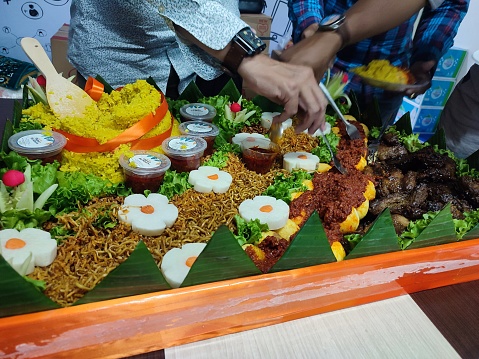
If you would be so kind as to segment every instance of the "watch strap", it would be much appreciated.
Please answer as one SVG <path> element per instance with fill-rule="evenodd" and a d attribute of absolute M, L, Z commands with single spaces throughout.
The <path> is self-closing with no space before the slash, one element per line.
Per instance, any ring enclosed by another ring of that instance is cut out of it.
<path fill-rule="evenodd" d="M 222 65 L 224 69 L 230 75 L 236 75 L 238 69 L 246 54 L 244 50 L 237 42 L 233 40 L 227 53 L 223 61 Z"/>
<path fill-rule="evenodd" d="M 240 65 L 244 58 L 253 56 L 261 52 L 266 48 L 266 44 L 261 39 L 255 35 L 249 27 L 244 28 L 235 35 L 230 44 L 230 47 L 223 61 L 222 66 L 224 71 L 231 75 L 235 75 Z"/>

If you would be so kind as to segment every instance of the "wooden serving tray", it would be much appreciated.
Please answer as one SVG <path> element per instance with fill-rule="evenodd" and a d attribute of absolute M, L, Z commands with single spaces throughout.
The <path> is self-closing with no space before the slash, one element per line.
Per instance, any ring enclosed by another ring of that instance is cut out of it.
<path fill-rule="evenodd" d="M 384 254 L 270 274 L 243 278 L 129 297 L 0 319 L 0 353 L 3 358 L 22 357 L 89 358 L 122 357 L 148 352 L 164 348 L 283 322 L 433 288 L 479 279 L 479 239 L 465 241 L 431 247 Z"/>

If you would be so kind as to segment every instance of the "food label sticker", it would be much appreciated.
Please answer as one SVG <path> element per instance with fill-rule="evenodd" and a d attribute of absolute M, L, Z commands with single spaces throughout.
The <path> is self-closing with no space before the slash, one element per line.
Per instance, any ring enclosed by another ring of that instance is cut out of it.
<path fill-rule="evenodd" d="M 134 167 L 141 168 L 153 168 L 160 167 L 162 163 L 161 159 L 155 156 L 142 154 L 138 154 L 140 155 L 135 155 L 129 159 L 129 161 L 130 165 L 134 165 Z"/>
<path fill-rule="evenodd" d="M 206 133 L 211 132 L 213 128 L 209 125 L 205 123 L 206 124 L 195 123 L 197 124 L 191 124 L 187 125 L 187 129 L 191 132 L 202 133 Z"/>
<path fill-rule="evenodd" d="M 209 111 L 206 107 L 198 105 L 193 105 L 187 108 L 186 108 L 185 112 L 190 115 L 196 117 L 208 115 Z"/>
<path fill-rule="evenodd" d="M 17 140 L 17 144 L 21 147 L 26 148 L 41 148 L 51 146 L 55 141 L 55 140 L 52 136 L 48 136 L 43 134 L 31 134 L 33 135 L 28 135 L 21 137 Z"/>
<path fill-rule="evenodd" d="M 179 137 L 181 138 L 176 138 L 171 140 L 168 145 L 171 148 L 175 150 L 181 151 L 185 151 L 190 150 L 196 147 L 198 143 L 194 140 L 190 138 L 186 137 Z"/>

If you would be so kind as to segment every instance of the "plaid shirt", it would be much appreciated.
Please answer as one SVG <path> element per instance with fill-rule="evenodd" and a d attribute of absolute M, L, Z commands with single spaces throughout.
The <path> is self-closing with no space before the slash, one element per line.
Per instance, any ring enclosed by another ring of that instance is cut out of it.
<path fill-rule="evenodd" d="M 351 68 L 367 64 L 374 59 L 388 59 L 393 65 L 408 67 L 416 61 L 439 60 L 453 44 L 453 40 L 469 6 L 469 0 L 445 0 L 435 11 L 429 7 L 425 7 L 413 39 L 412 36 L 417 15 L 395 28 L 347 47 L 340 51 L 335 62 L 333 72 L 342 71 L 346 72 Z M 298 42 L 301 38 L 301 34 L 309 25 L 319 22 L 325 16 L 336 13 L 340 14 L 344 12 L 357 2 L 357 0 L 289 0 L 289 16 L 293 26 L 293 41 Z M 382 90 L 361 84 L 357 76 L 353 76 L 347 90 L 351 89 L 368 99 L 374 96 L 381 97 Z"/>

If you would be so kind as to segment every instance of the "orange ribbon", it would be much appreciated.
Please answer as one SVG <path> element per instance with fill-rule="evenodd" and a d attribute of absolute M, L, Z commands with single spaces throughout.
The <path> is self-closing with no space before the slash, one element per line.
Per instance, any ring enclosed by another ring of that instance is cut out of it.
<path fill-rule="evenodd" d="M 166 138 L 171 134 L 173 123 L 173 119 L 169 128 L 163 133 L 157 136 L 151 138 L 140 140 L 140 138 L 160 123 L 168 111 L 168 104 L 162 93 L 162 102 L 154 114 L 150 113 L 142 119 L 116 137 L 101 145 L 96 139 L 74 135 L 61 130 L 55 129 L 54 130 L 64 135 L 67 139 L 67 143 L 65 149 L 69 151 L 78 153 L 101 152 L 110 152 L 122 144 L 132 142 L 134 146 L 138 146 L 134 149 L 150 149 L 157 146 Z"/>
<path fill-rule="evenodd" d="M 87 81 L 85 85 L 85 92 L 95 101 L 99 101 L 104 91 L 104 86 L 101 82 L 90 76 Z"/>

